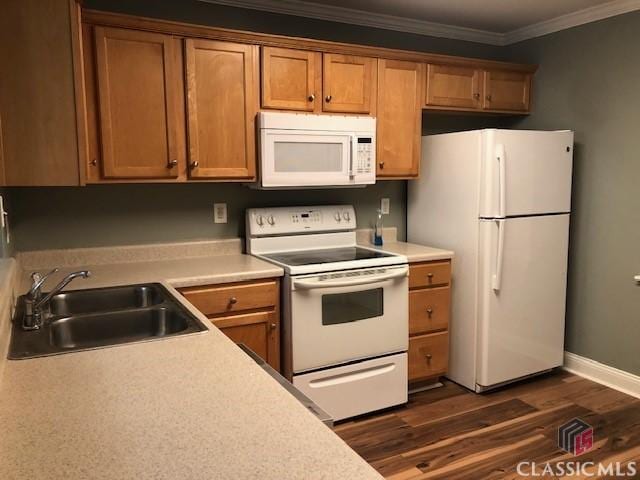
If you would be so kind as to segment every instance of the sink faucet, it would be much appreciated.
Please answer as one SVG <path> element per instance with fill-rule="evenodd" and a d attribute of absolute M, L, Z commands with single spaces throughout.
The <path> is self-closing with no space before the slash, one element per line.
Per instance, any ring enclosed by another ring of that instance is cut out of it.
<path fill-rule="evenodd" d="M 25 297 L 25 312 L 22 327 L 25 330 L 38 330 L 42 325 L 42 310 L 49 302 L 53 296 L 59 293 L 71 282 L 77 277 L 88 278 L 92 274 L 86 270 L 74 272 L 69 274 L 56 285 L 49 293 L 42 297 L 41 287 L 48 278 L 53 274 L 60 270 L 56 268 L 43 276 L 37 272 L 31 273 L 32 285 Z"/>

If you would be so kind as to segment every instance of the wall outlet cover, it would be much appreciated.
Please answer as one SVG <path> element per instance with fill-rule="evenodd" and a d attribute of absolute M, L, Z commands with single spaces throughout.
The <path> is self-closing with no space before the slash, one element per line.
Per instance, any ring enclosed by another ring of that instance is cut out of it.
<path fill-rule="evenodd" d="M 390 212 L 390 199 L 388 198 L 382 198 L 381 201 L 381 206 L 380 208 L 382 212 L 382 214 L 389 214 Z"/>
<path fill-rule="evenodd" d="M 218 223 L 225 224 L 227 223 L 227 203 L 214 203 L 214 223 Z"/>

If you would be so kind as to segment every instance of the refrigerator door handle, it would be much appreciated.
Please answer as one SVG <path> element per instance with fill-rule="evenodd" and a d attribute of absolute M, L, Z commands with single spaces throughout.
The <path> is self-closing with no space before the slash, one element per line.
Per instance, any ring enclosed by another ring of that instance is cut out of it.
<path fill-rule="evenodd" d="M 498 241 L 496 259 L 495 272 L 492 277 L 492 289 L 497 292 L 501 289 L 502 276 L 504 253 L 504 244 L 505 230 L 506 224 L 505 220 L 495 220 L 498 228 Z"/>
<path fill-rule="evenodd" d="M 501 219 L 506 217 L 506 155 L 505 148 L 503 144 L 497 144 L 495 152 L 497 160 L 499 164 L 499 208 L 498 215 Z"/>

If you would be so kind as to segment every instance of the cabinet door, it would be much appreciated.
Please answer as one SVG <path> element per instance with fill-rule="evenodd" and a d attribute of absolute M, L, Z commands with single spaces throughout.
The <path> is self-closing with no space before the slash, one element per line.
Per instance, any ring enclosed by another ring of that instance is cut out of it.
<path fill-rule="evenodd" d="M 227 336 L 236 343 L 243 343 L 270 364 L 274 369 L 279 371 L 280 365 L 279 330 L 279 323 L 276 313 L 272 312 L 258 312 L 218 318 L 213 320 L 214 325 L 219 328 Z"/>
<path fill-rule="evenodd" d="M 484 95 L 483 109 L 488 110 L 529 111 L 530 105 L 530 99 L 531 77 L 529 73 L 503 71 L 485 71 L 483 80 L 485 97 Z"/>
<path fill-rule="evenodd" d="M 323 112 L 373 114 L 375 102 L 376 78 L 377 74 L 376 65 L 377 60 L 373 58 L 325 53 L 323 57 Z"/>
<path fill-rule="evenodd" d="M 436 106 L 470 109 L 475 109 L 480 107 L 480 71 L 474 68 L 432 64 L 427 64 L 427 71 L 426 96 L 426 106 Z"/>
<path fill-rule="evenodd" d="M 278 109 L 306 111 L 316 111 L 320 110 L 321 103 L 317 96 L 320 92 L 321 74 L 321 54 L 316 52 L 270 47 L 262 47 L 262 107 Z"/>
<path fill-rule="evenodd" d="M 255 138 L 255 119 L 258 108 L 257 101 L 258 46 L 213 41 L 186 39 L 185 44 L 187 88 L 187 116 L 190 177 L 195 178 L 248 180 L 254 178 L 256 165 Z"/>
<path fill-rule="evenodd" d="M 423 64 L 411 62 L 380 59 L 378 63 L 377 148 L 377 176 L 382 177 L 396 178 L 401 177 L 416 177 L 419 172 L 421 133 L 421 107 L 423 103 L 423 96 L 424 68 Z"/>
<path fill-rule="evenodd" d="M 177 178 L 184 163 L 184 152 L 178 148 L 178 129 L 185 123 L 178 118 L 179 84 L 179 70 L 176 65 L 175 48 L 175 39 L 168 35 L 113 28 L 95 27 L 95 46 L 102 161 L 102 173 L 105 178 Z"/>

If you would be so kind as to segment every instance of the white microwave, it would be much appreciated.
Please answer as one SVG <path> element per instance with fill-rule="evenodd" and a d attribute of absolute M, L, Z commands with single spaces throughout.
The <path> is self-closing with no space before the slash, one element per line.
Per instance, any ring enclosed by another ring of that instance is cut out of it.
<path fill-rule="evenodd" d="M 376 121 L 374 117 L 306 114 L 274 112 L 261 112 L 258 114 L 260 173 L 257 187 L 264 189 L 318 188 L 340 186 L 362 186 L 375 183 L 376 161 Z"/>

